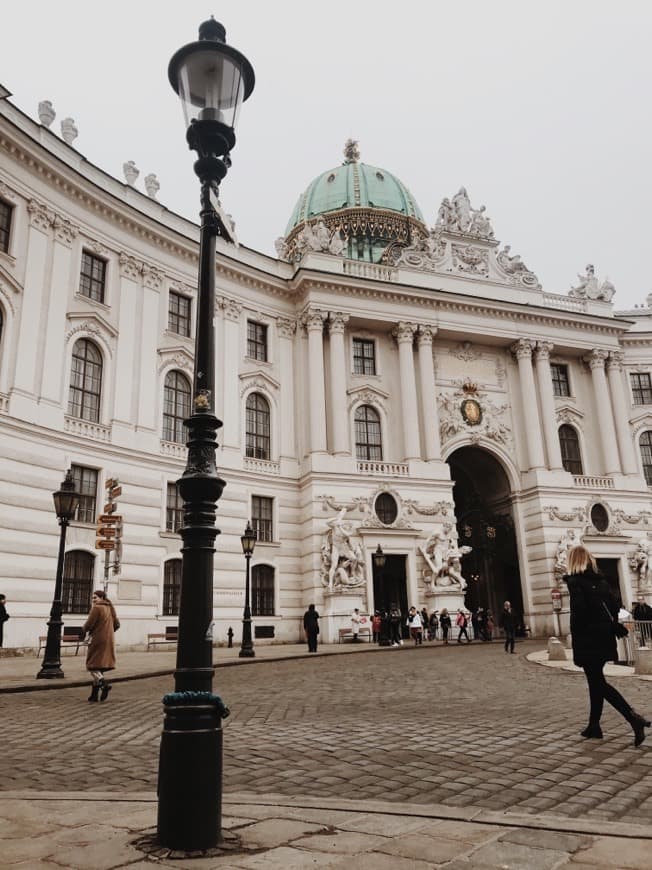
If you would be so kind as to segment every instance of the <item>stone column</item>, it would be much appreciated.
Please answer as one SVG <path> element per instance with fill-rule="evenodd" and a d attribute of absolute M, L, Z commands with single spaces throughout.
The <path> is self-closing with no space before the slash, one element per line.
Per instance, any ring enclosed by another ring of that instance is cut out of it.
<path fill-rule="evenodd" d="M 296 457 L 295 432 L 295 415 L 293 338 L 296 330 L 296 323 L 293 319 L 278 317 L 276 321 L 279 340 L 280 406 L 281 418 L 280 424 L 281 456 L 292 458 Z"/>
<path fill-rule="evenodd" d="M 535 344 L 532 340 L 520 339 L 510 348 L 517 358 L 523 417 L 524 422 L 529 463 L 529 468 L 544 468 L 543 444 L 541 438 L 541 425 L 536 397 L 535 381 L 532 366 L 532 352 Z"/>
<path fill-rule="evenodd" d="M 310 452 L 326 452 L 327 447 L 326 432 L 325 391 L 323 348 L 323 327 L 326 316 L 322 311 L 315 309 L 309 309 L 302 318 L 302 324 L 306 329 L 308 337 L 308 391 L 310 431 Z"/>
<path fill-rule="evenodd" d="M 424 439 L 425 461 L 441 460 L 441 451 L 439 421 L 432 352 L 433 338 L 437 331 L 437 327 L 427 326 L 420 326 L 417 339 L 420 380 L 420 390 L 421 408 L 424 425 Z"/>
<path fill-rule="evenodd" d="M 541 407 L 544 436 L 548 461 L 548 467 L 553 470 L 559 470 L 563 468 L 554 400 L 550 362 L 550 353 L 554 347 L 551 342 L 537 342 L 535 353 L 535 362 Z"/>
<path fill-rule="evenodd" d="M 420 459 L 420 447 L 418 413 L 413 351 L 413 339 L 417 328 L 413 323 L 400 322 L 392 333 L 397 340 L 399 352 L 399 365 L 405 460 Z"/>
<path fill-rule="evenodd" d="M 585 360 L 589 365 L 591 370 L 595 400 L 595 425 L 600 430 L 604 457 L 604 473 L 608 475 L 621 472 L 614 423 L 614 419 L 605 372 L 605 364 L 608 354 L 607 350 L 593 349 L 590 354 Z"/>
<path fill-rule="evenodd" d="M 348 433 L 348 418 L 346 396 L 346 361 L 344 339 L 345 326 L 349 319 L 348 315 L 338 312 L 329 314 L 328 326 L 330 335 L 330 431 L 332 436 L 331 451 L 334 455 L 350 454 L 350 443 Z"/>
<path fill-rule="evenodd" d="M 623 473 L 627 475 L 633 475 L 638 473 L 638 469 L 634 449 L 632 436 L 628 421 L 629 417 L 623 382 L 622 368 L 624 355 L 622 351 L 611 351 L 607 363 L 607 375 L 611 398 L 616 430 L 617 439 Z"/>

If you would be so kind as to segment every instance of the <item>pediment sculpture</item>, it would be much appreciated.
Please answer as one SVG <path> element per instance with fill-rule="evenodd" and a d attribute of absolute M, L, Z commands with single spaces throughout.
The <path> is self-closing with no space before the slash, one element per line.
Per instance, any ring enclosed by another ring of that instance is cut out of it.
<path fill-rule="evenodd" d="M 355 539 L 356 528 L 352 522 L 344 519 L 348 508 L 344 507 L 336 515 L 326 522 L 328 529 L 321 547 L 321 572 L 320 576 L 322 584 L 330 593 L 363 586 L 366 581 L 366 571 L 364 550 L 361 541 Z"/>
<path fill-rule="evenodd" d="M 467 378 L 454 393 L 442 392 L 438 398 L 440 413 L 440 435 L 443 443 L 461 432 L 467 432 L 471 437 L 472 442 L 477 443 L 482 436 L 499 444 L 508 444 L 511 439 L 511 429 L 505 418 L 509 408 L 509 404 L 497 404 L 490 399 L 486 391 L 481 389 L 478 385 Z"/>
<path fill-rule="evenodd" d="M 638 541 L 637 548 L 635 552 L 629 561 L 630 567 L 638 580 L 638 592 L 643 595 L 652 593 L 652 541 L 648 535 Z"/>
<path fill-rule="evenodd" d="M 311 252 L 326 253 L 340 257 L 344 255 L 348 239 L 344 236 L 338 227 L 331 231 L 322 218 L 311 222 L 306 222 L 296 237 L 288 244 L 283 237 L 277 238 L 274 244 L 279 259 L 291 262 L 298 262 L 306 254 Z"/>
<path fill-rule="evenodd" d="M 585 275 L 578 275 L 579 283 L 577 287 L 571 287 L 568 294 L 570 297 L 611 302 L 615 293 L 615 287 L 610 281 L 606 279 L 600 282 L 596 276 L 594 267 L 591 263 L 586 265 Z"/>
<path fill-rule="evenodd" d="M 423 573 L 424 582 L 433 593 L 437 589 L 458 589 L 463 592 L 467 587 L 467 582 L 461 572 L 461 558 L 473 549 L 469 546 L 459 546 L 456 540 L 450 536 L 451 526 L 447 524 L 439 531 L 433 533 L 424 546 L 419 547 L 427 566 Z"/>
<path fill-rule="evenodd" d="M 568 564 L 568 553 L 570 549 L 581 544 L 581 533 L 574 529 L 569 528 L 563 534 L 557 547 L 554 569 L 554 575 L 558 584 L 567 572 Z"/>

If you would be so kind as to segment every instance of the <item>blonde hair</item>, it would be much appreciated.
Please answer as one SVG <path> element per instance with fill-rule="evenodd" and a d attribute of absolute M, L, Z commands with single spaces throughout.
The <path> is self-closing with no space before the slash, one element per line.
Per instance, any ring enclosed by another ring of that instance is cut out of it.
<path fill-rule="evenodd" d="M 593 572 L 597 573 L 597 564 L 595 559 L 588 549 L 581 545 L 570 548 L 568 555 L 568 574 L 574 574 L 583 573 L 590 567 Z"/>

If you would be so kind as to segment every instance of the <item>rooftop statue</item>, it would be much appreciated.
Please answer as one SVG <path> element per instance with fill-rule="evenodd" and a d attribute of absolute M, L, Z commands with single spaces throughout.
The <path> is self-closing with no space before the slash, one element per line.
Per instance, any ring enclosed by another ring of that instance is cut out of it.
<path fill-rule="evenodd" d="M 49 128 L 53 122 L 56 116 L 56 113 L 50 100 L 45 100 L 38 103 L 38 114 L 41 124 Z"/>
<path fill-rule="evenodd" d="M 479 209 L 474 209 L 471 205 L 470 199 L 465 187 L 461 187 L 452 199 L 444 198 L 439 209 L 435 226 L 443 230 L 468 234 L 477 238 L 494 239 L 494 232 L 490 220 L 486 214 L 486 206 L 482 205 Z"/>
<path fill-rule="evenodd" d="M 615 294 L 615 287 L 609 280 L 599 281 L 595 274 L 595 270 L 593 264 L 587 264 L 585 275 L 578 275 L 579 283 L 577 287 L 570 287 L 569 296 L 577 298 L 582 298 L 610 302 Z"/>
<path fill-rule="evenodd" d="M 160 188 L 160 184 L 157 177 L 154 173 L 149 173 L 144 179 L 144 183 L 146 190 L 147 195 L 152 199 L 156 199 L 157 194 Z"/>
<path fill-rule="evenodd" d="M 74 121 L 72 118 L 69 117 L 62 120 L 61 125 L 61 133 L 62 137 L 67 144 L 72 146 L 73 141 L 78 135 L 78 131 Z"/>
<path fill-rule="evenodd" d="M 346 142 L 344 148 L 345 163 L 356 163 L 360 161 L 360 152 L 358 140 L 350 138 Z"/>
<path fill-rule="evenodd" d="M 502 250 L 497 253 L 496 258 L 497 263 L 505 273 L 518 279 L 523 284 L 527 286 L 538 286 L 539 284 L 537 276 L 529 270 L 519 255 L 510 255 L 511 245 L 505 245 Z"/>
<path fill-rule="evenodd" d="M 134 186 L 137 179 L 140 173 L 133 160 L 129 160 L 123 164 L 123 172 L 125 179 L 130 186 Z"/>
<path fill-rule="evenodd" d="M 459 231 L 465 232 L 469 230 L 471 225 L 471 204 L 465 187 L 461 187 L 452 200 L 452 205 L 454 209 L 454 219 L 456 227 Z"/>

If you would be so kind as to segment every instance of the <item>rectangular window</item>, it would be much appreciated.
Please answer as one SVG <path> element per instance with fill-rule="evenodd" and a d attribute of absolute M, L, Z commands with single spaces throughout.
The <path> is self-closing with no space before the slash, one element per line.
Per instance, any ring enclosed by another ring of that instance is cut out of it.
<path fill-rule="evenodd" d="M 9 249 L 10 231 L 13 208 L 7 203 L 0 200 L 0 251 L 8 253 Z"/>
<path fill-rule="evenodd" d="M 76 490 L 80 495 L 79 505 L 74 520 L 78 522 L 87 523 L 95 523 L 97 516 L 97 501 L 98 470 L 77 465 L 72 465 L 72 475 Z"/>
<path fill-rule="evenodd" d="M 568 368 L 566 365 L 553 363 L 550 367 L 552 376 L 553 392 L 554 396 L 561 397 L 567 397 L 571 396 L 568 375 Z"/>
<path fill-rule="evenodd" d="M 178 616 L 180 607 L 181 576 L 182 574 L 182 559 L 173 559 L 165 562 L 164 575 L 163 598 L 162 614 L 168 616 Z"/>
<path fill-rule="evenodd" d="M 633 401 L 635 405 L 645 405 L 652 404 L 652 385 L 650 373 L 632 373 L 630 376 L 632 389 Z"/>
<path fill-rule="evenodd" d="M 371 340 L 353 338 L 353 351 L 354 373 L 359 374 L 376 375 L 375 352 L 375 342 Z"/>
<path fill-rule="evenodd" d="M 252 569 L 251 586 L 251 607 L 253 616 L 274 616 L 274 570 L 272 566 L 266 565 L 257 565 Z"/>
<path fill-rule="evenodd" d="M 175 532 L 183 525 L 183 502 L 176 483 L 167 482 L 166 513 L 166 531 Z"/>
<path fill-rule="evenodd" d="M 270 542 L 273 541 L 273 499 L 269 497 L 256 496 L 252 496 L 252 525 L 257 534 L 257 540 Z"/>
<path fill-rule="evenodd" d="M 267 350 L 267 326 L 263 324 L 247 320 L 247 357 L 262 361 L 267 361 L 268 357 Z"/>
<path fill-rule="evenodd" d="M 83 250 L 82 255 L 79 293 L 102 304 L 104 301 L 106 269 L 106 262 L 103 260 Z"/>
<path fill-rule="evenodd" d="M 168 327 L 169 331 L 182 336 L 190 337 L 191 315 L 191 301 L 188 297 L 170 290 L 169 295 L 169 314 Z"/>

